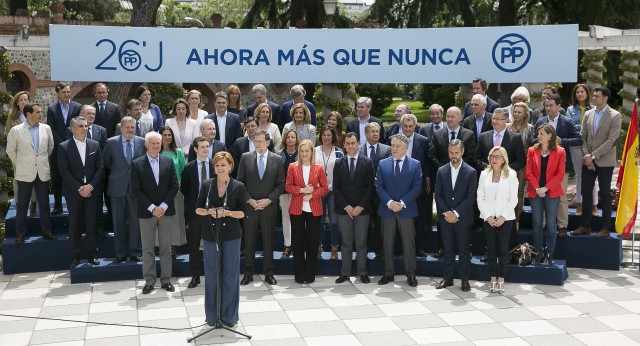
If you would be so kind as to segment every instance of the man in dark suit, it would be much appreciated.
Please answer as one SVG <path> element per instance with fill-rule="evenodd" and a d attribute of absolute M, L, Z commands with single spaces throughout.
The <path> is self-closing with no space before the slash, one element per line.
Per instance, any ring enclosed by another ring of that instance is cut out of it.
<path fill-rule="evenodd" d="M 250 196 L 248 202 L 247 217 L 244 222 L 245 234 L 245 260 L 244 277 L 239 284 L 246 285 L 253 281 L 253 276 L 255 269 L 255 249 L 259 230 L 262 231 L 263 267 L 264 281 L 272 286 L 278 284 L 273 275 L 275 266 L 273 260 L 273 230 L 276 224 L 278 214 L 277 203 L 284 190 L 285 175 L 280 155 L 267 151 L 270 141 L 269 134 L 264 130 L 258 130 L 254 138 L 255 151 L 243 153 L 239 162 L 238 181 L 244 183 Z"/>
<path fill-rule="evenodd" d="M 228 147 L 232 146 L 236 139 L 242 137 L 242 128 L 240 124 L 239 116 L 237 114 L 227 111 L 228 105 L 228 97 L 226 93 L 222 91 L 216 93 L 214 102 L 215 108 L 215 112 L 209 115 L 204 119 L 212 119 L 215 124 L 216 132 L 215 139 L 223 143 Z"/>
<path fill-rule="evenodd" d="M 157 236 L 159 244 L 159 252 L 161 273 L 160 277 L 161 287 L 169 292 L 175 292 L 174 288 L 170 281 L 172 270 L 172 262 L 170 250 L 173 219 L 175 212 L 174 198 L 178 190 L 178 183 L 173 160 L 160 154 L 162 147 L 162 136 L 156 132 L 149 132 L 145 137 L 145 146 L 147 150 L 147 154 L 134 160 L 131 169 L 131 181 L 133 193 L 137 201 L 137 209 L 142 243 L 143 265 L 142 270 L 145 283 L 142 293 L 147 294 L 153 290 L 156 281 L 155 240 Z"/>
<path fill-rule="evenodd" d="M 384 159 L 391 156 L 391 148 L 387 145 L 379 143 L 380 133 L 381 129 L 379 123 L 371 122 L 365 126 L 365 135 L 367 140 L 365 144 L 360 145 L 359 150 L 360 154 L 364 155 L 372 160 L 374 171 L 374 175 L 377 171 L 380 160 Z M 368 240 L 367 241 L 369 249 L 376 253 L 376 256 L 383 257 L 382 242 L 382 236 L 381 219 L 377 212 L 380 201 L 376 192 L 372 193 L 372 208 L 373 212 L 371 218 L 372 231 L 368 234 Z"/>
<path fill-rule="evenodd" d="M 385 274 L 378 282 L 379 286 L 394 281 L 394 247 L 396 228 L 400 234 L 402 242 L 405 274 L 410 287 L 416 287 L 418 283 L 416 277 L 415 235 L 414 218 L 419 214 L 416 201 L 422 189 L 422 176 L 420 162 L 407 156 L 409 141 L 402 133 L 392 136 L 391 146 L 392 156 L 381 161 L 376 174 L 376 190 L 380 200 L 378 212 L 382 219 L 383 240 L 385 261 Z"/>
<path fill-rule="evenodd" d="M 356 102 L 356 113 L 357 117 L 347 122 L 347 132 L 354 132 L 358 138 L 360 146 L 366 142 L 365 127 L 368 123 L 374 122 L 379 124 L 380 128 L 380 142 L 385 144 L 385 132 L 383 124 L 381 120 L 370 115 L 370 111 L 372 107 L 372 100 L 368 97 L 360 97 Z"/>
<path fill-rule="evenodd" d="M 257 84 L 253 86 L 251 93 L 255 103 L 249 106 L 246 113 L 246 117 L 253 117 L 256 109 L 259 104 L 263 103 L 267 103 L 271 109 L 272 113 L 272 123 L 277 124 L 281 132 L 285 124 L 280 117 L 281 111 L 280 105 L 277 104 L 268 100 L 266 96 L 267 91 L 265 86 L 262 84 Z M 243 124 L 245 119 L 240 119 Z"/>
<path fill-rule="evenodd" d="M 485 79 L 479 78 L 475 78 L 472 82 L 472 94 L 479 94 L 485 97 L 486 101 L 486 111 L 490 113 L 494 113 L 495 109 L 499 108 L 499 104 L 495 101 L 490 98 L 485 94 L 488 88 L 488 84 Z M 471 116 L 473 113 L 470 102 L 466 102 L 464 109 L 464 118 Z"/>
<path fill-rule="evenodd" d="M 255 136 L 258 130 L 258 125 L 256 119 L 252 117 L 248 117 L 245 119 L 244 126 L 248 136 L 244 136 L 237 139 L 231 148 L 231 153 L 233 157 L 234 161 L 234 165 L 233 176 L 236 177 L 238 172 L 240 159 L 243 153 L 251 152 L 255 150 L 255 146 L 254 142 Z M 270 142 L 268 145 L 268 150 L 273 152 L 274 144 Z"/>
<path fill-rule="evenodd" d="M 71 257 L 71 268 L 79 265 L 81 228 L 84 224 L 86 235 L 88 255 L 88 262 L 96 266 L 100 263 L 96 254 L 97 215 L 96 210 L 101 203 L 102 197 L 103 170 L 101 149 L 98 142 L 87 138 L 87 121 L 84 117 L 80 116 L 72 119 L 70 123 L 73 138 L 60 143 L 58 157 L 59 168 L 63 183 L 63 192 L 69 213 L 69 238 Z"/>
<path fill-rule="evenodd" d="M 102 83 L 96 83 L 93 90 L 96 101 L 93 106 L 97 112 L 95 124 L 99 125 L 105 128 L 107 132 L 107 139 L 115 135 L 116 127 L 122 117 L 120 108 L 117 104 L 107 100 L 109 90 L 106 84 Z"/>
<path fill-rule="evenodd" d="M 444 254 L 445 268 L 442 281 L 435 288 L 442 289 L 453 285 L 453 281 L 456 247 L 458 251 L 460 268 L 459 272 L 462 282 L 462 291 L 470 291 L 469 278 L 470 274 L 471 256 L 469 247 L 471 226 L 473 222 L 473 207 L 476 202 L 477 186 L 476 170 L 464 162 L 462 158 L 465 150 L 460 139 L 455 139 L 448 143 L 448 154 L 451 162 L 439 168 L 437 175 L 435 191 L 435 197 L 438 216 L 441 225 L 444 248 Z"/>
<path fill-rule="evenodd" d="M 306 92 L 302 85 L 295 85 L 290 88 L 290 93 L 292 100 L 286 102 L 281 105 L 281 111 L 280 118 L 283 124 L 283 125 L 293 121 L 290 112 L 293 105 L 299 103 L 303 103 L 309 109 L 310 115 L 310 121 L 312 125 L 316 126 L 316 109 L 313 103 L 305 100 Z M 254 116 L 254 113 L 249 115 Z"/>
<path fill-rule="evenodd" d="M 136 120 L 126 115 L 121 121 L 122 134 L 108 139 L 103 156 L 103 166 L 109 170 L 109 178 L 108 193 L 111 199 L 111 204 L 114 233 L 114 240 L 116 256 L 114 263 L 122 263 L 128 255 L 132 261 L 142 261 L 139 255 L 140 247 L 140 234 L 136 201 L 131 188 L 131 162 L 135 159 L 145 155 L 144 139 L 135 136 L 136 126 Z"/>
<path fill-rule="evenodd" d="M 136 121 L 135 128 L 135 136 L 144 138 L 147 133 L 153 131 L 153 125 L 151 122 L 147 121 L 141 119 L 142 113 L 142 102 L 137 99 L 132 99 L 127 102 L 127 116 L 132 118 Z M 122 134 L 120 129 L 121 125 L 120 123 L 116 125 L 116 135 Z"/>
<path fill-rule="evenodd" d="M 208 158 L 211 159 L 217 152 L 222 151 L 227 151 L 225 144 L 219 141 L 215 140 L 216 134 L 216 126 L 213 120 L 209 119 L 204 119 L 200 126 L 201 135 L 207 138 L 209 145 Z M 196 159 L 197 155 L 197 151 L 191 145 L 188 155 L 187 162 L 190 162 Z"/>
<path fill-rule="evenodd" d="M 366 264 L 367 256 L 367 235 L 370 223 L 370 217 L 373 211 L 371 204 L 372 197 L 375 192 L 375 176 L 372 160 L 366 156 L 358 153 L 358 141 L 355 133 L 350 132 L 345 135 L 344 144 L 346 155 L 336 161 L 333 173 L 333 188 L 335 199 L 335 210 L 338 215 L 338 220 L 342 241 L 341 249 L 342 261 L 341 275 L 335 280 L 336 284 L 348 281 L 352 270 L 352 254 L 355 247 L 356 255 L 357 272 L 361 282 L 366 284 L 370 282 L 367 272 Z"/>
<path fill-rule="evenodd" d="M 464 154 L 463 160 L 474 168 L 477 167 L 477 159 L 475 156 L 476 138 L 473 132 L 460 126 L 462 121 L 462 117 L 460 109 L 454 106 L 447 109 L 446 116 L 446 126 L 440 130 L 436 131 L 431 139 L 431 143 L 428 155 L 432 165 L 438 168 L 449 163 L 448 146 L 449 142 L 454 139 L 459 139 L 463 142 Z"/>
<path fill-rule="evenodd" d="M 394 114 L 396 119 L 396 123 L 392 124 L 391 126 L 387 127 L 385 132 L 386 144 L 389 145 L 390 143 L 390 138 L 392 135 L 402 133 L 402 126 L 400 121 L 402 117 L 406 114 L 411 114 L 411 109 L 409 105 L 404 103 L 400 103 L 395 109 Z M 417 133 L 419 132 L 420 126 L 415 126 L 415 132 Z"/>
<path fill-rule="evenodd" d="M 188 162 L 183 170 L 180 182 L 180 189 L 184 196 L 184 208 L 186 227 L 189 245 L 189 261 L 192 278 L 187 288 L 196 288 L 200 283 L 200 277 L 202 270 L 200 263 L 202 259 L 202 255 L 200 251 L 200 244 L 203 218 L 195 213 L 197 199 L 202 183 L 206 180 L 214 177 L 215 173 L 209 153 L 210 149 L 209 139 L 204 136 L 199 136 L 194 139 L 192 147 L 190 151 L 195 149 L 196 158 Z"/>
<path fill-rule="evenodd" d="M 55 90 L 57 94 L 57 101 L 49 106 L 47 110 L 47 123 L 51 129 L 54 141 L 54 148 L 50 158 L 51 176 L 51 183 L 54 196 L 54 206 L 51 215 L 58 215 L 62 213 L 62 183 L 58 168 L 57 151 L 58 145 L 67 138 L 67 132 L 71 119 L 79 115 L 82 105 L 70 99 L 71 97 L 70 84 L 62 82 L 55 85 Z"/>
<path fill-rule="evenodd" d="M 442 106 L 438 104 L 434 104 L 429 107 L 429 111 L 430 117 L 431 122 L 424 125 L 420 127 L 418 133 L 430 139 L 432 138 L 435 132 L 446 125 L 442 123 L 443 113 L 444 115 L 444 110 Z"/>
<path fill-rule="evenodd" d="M 568 202 L 566 193 L 568 185 L 568 181 L 569 173 L 574 170 L 573 164 L 569 147 L 583 145 L 583 140 L 575 124 L 572 119 L 560 113 L 561 107 L 561 97 L 556 94 L 550 94 L 544 101 L 544 107 L 547 114 L 538 120 L 535 125 L 536 129 L 543 124 L 548 123 L 554 127 L 557 135 L 556 139 L 556 143 L 565 149 L 566 156 L 565 171 L 562 186 L 564 193 L 560 196 L 560 200 L 557 217 L 557 231 L 558 237 L 567 237 L 568 215 Z M 537 144 L 537 136 L 534 136 L 533 142 Z M 576 168 L 581 170 L 581 167 Z"/>
<path fill-rule="evenodd" d="M 481 133 L 488 131 L 492 129 L 492 114 L 485 111 L 486 107 L 486 100 L 483 96 L 479 94 L 475 94 L 470 102 L 473 114 L 463 120 L 463 127 L 472 131 L 476 135 L 476 139 L 479 138 Z"/>

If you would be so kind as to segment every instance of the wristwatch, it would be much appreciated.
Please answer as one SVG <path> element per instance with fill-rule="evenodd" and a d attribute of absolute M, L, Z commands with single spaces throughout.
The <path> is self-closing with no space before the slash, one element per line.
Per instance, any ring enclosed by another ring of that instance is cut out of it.
<path fill-rule="evenodd" d="M 592 153 L 590 156 L 593 162 L 594 159 L 595 161 L 595 157 Z"/>

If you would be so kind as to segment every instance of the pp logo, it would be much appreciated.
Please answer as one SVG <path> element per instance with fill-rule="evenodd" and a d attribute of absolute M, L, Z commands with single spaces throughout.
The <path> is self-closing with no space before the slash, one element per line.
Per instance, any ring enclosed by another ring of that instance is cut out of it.
<path fill-rule="evenodd" d="M 148 46 L 146 41 L 139 42 L 135 40 L 126 40 L 119 45 L 119 50 L 117 43 L 110 39 L 102 39 L 96 43 L 96 47 L 103 45 L 107 45 L 111 49 L 106 53 L 106 57 L 99 63 L 95 67 L 96 70 L 118 70 L 116 63 L 123 69 L 127 71 L 135 71 L 139 69 L 143 63 L 141 53 L 137 50 L 146 51 L 148 56 L 155 54 L 155 49 Z M 163 61 L 163 42 L 159 40 L 158 45 L 157 66 L 152 67 L 147 64 L 143 65 L 146 70 L 153 72 L 157 71 L 162 67 Z"/>
<path fill-rule="evenodd" d="M 531 56 L 531 46 L 526 38 L 518 34 L 510 33 L 499 38 L 493 46 L 492 56 L 494 64 L 502 71 L 510 73 L 519 71 L 527 65 Z"/>

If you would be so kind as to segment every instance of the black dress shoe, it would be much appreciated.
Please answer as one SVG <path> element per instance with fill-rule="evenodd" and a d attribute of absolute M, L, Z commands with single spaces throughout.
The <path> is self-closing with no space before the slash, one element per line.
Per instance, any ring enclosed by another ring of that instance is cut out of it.
<path fill-rule="evenodd" d="M 188 285 L 188 288 L 193 288 L 197 287 L 200 283 L 200 276 L 193 276 L 192 279 Z"/>
<path fill-rule="evenodd" d="M 77 267 L 79 264 L 79 260 L 77 258 L 73 258 L 75 259 L 72 259 L 70 263 L 70 267 L 73 268 Z"/>
<path fill-rule="evenodd" d="M 264 279 L 264 281 L 270 285 L 277 285 L 277 281 L 273 275 L 266 275 Z"/>
<path fill-rule="evenodd" d="M 345 281 L 349 281 L 350 279 L 350 277 L 345 275 L 340 275 L 335 281 L 335 283 L 340 284 L 340 283 L 344 283 Z"/>
<path fill-rule="evenodd" d="M 162 288 L 169 292 L 174 292 L 175 290 L 174 286 L 169 282 L 167 282 L 161 286 Z"/>
<path fill-rule="evenodd" d="M 471 289 L 470 284 L 468 280 L 463 280 L 461 286 L 461 290 L 464 292 L 469 292 Z"/>
<path fill-rule="evenodd" d="M 417 287 L 418 283 L 417 278 L 414 276 L 410 276 L 408 277 L 407 278 L 407 283 L 408 283 L 410 287 Z"/>
<path fill-rule="evenodd" d="M 381 277 L 381 278 L 378 282 L 379 285 L 384 285 L 390 282 L 393 282 L 394 280 L 394 276 L 389 276 L 385 275 Z"/>
<path fill-rule="evenodd" d="M 51 215 L 58 215 L 62 214 L 62 207 L 54 207 L 51 212 Z"/>
<path fill-rule="evenodd" d="M 360 275 L 360 280 L 363 284 L 367 284 L 370 283 L 370 277 L 369 279 L 368 275 Z"/>
<path fill-rule="evenodd" d="M 443 256 L 443 250 L 441 247 L 440 250 L 439 248 L 435 254 L 434 253 L 434 258 L 442 258 Z"/>
<path fill-rule="evenodd" d="M 420 249 L 416 252 L 417 257 L 426 257 L 427 255 L 427 254 L 424 250 Z"/>
<path fill-rule="evenodd" d="M 253 281 L 253 276 L 251 275 L 244 275 L 244 276 L 240 283 L 242 285 L 246 285 Z"/>
<path fill-rule="evenodd" d="M 130 259 L 131 262 L 142 262 L 143 260 L 141 256 L 131 256 Z"/>
<path fill-rule="evenodd" d="M 453 280 L 444 280 L 444 278 L 441 282 L 436 285 L 436 289 L 442 289 L 446 288 L 450 286 L 453 286 Z"/>
<path fill-rule="evenodd" d="M 114 261 L 112 262 L 115 263 L 121 263 L 125 261 L 126 261 L 126 257 L 115 257 Z"/>
<path fill-rule="evenodd" d="M 100 262 L 97 257 L 93 256 L 92 256 L 88 258 L 87 262 L 90 264 L 95 265 L 99 265 L 100 263 Z"/>
<path fill-rule="evenodd" d="M 53 240 L 57 239 L 53 234 L 49 233 L 46 233 L 42 235 L 42 238 L 46 240 Z"/>
<path fill-rule="evenodd" d="M 24 242 L 24 238 L 20 236 L 18 236 L 17 238 L 16 236 L 15 243 L 18 244 L 23 244 Z"/>
<path fill-rule="evenodd" d="M 142 290 L 143 295 L 144 294 L 149 294 L 153 289 L 154 291 L 154 286 L 152 285 L 145 285 Z"/>

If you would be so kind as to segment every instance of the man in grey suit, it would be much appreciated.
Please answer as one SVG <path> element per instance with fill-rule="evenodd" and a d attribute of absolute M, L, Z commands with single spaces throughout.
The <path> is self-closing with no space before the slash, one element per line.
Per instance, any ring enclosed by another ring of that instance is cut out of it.
<path fill-rule="evenodd" d="M 135 136 L 144 138 L 147 133 L 153 131 L 153 124 L 147 121 L 141 120 L 142 112 L 142 102 L 137 99 L 132 99 L 127 102 L 127 106 L 128 112 L 127 116 L 132 117 L 136 121 L 135 128 Z M 121 135 L 121 122 L 116 127 L 116 135 Z"/>
<path fill-rule="evenodd" d="M 247 218 L 244 223 L 245 229 L 245 264 L 244 275 L 240 285 L 246 285 L 253 281 L 256 241 L 257 243 L 258 230 L 262 230 L 263 252 L 264 261 L 263 266 L 264 281 L 271 285 L 276 285 L 277 282 L 273 275 L 274 266 L 273 259 L 272 233 L 277 221 L 277 202 L 284 189 L 285 180 L 284 171 L 280 155 L 274 153 L 267 150 L 270 140 L 268 132 L 264 130 L 258 130 L 253 141 L 255 147 L 254 151 L 243 153 L 240 160 L 238 172 L 238 180 L 244 183 L 250 196 L 248 201 Z"/>
<path fill-rule="evenodd" d="M 621 114 L 607 105 L 611 92 L 607 87 L 598 87 L 593 90 L 592 104 L 596 107 L 586 112 L 583 119 L 581 134 L 583 140 L 582 149 L 583 157 L 582 176 L 582 187 L 583 205 L 592 205 L 593 196 L 591 192 L 597 179 L 599 184 L 600 200 L 602 207 L 602 218 L 601 229 L 597 234 L 597 238 L 606 238 L 610 236 L 611 224 L 612 198 L 610 191 L 613 170 L 617 163 L 616 154 L 616 143 L 620 135 L 621 127 Z M 591 234 L 591 225 L 592 213 L 583 212 L 580 227 L 570 233 L 573 235 Z"/>
<path fill-rule="evenodd" d="M 122 134 L 108 139 L 103 156 L 103 166 L 109 170 L 109 178 L 108 193 L 111 199 L 111 204 L 115 243 L 116 258 L 113 262 L 118 263 L 125 261 L 128 255 L 132 261 L 142 261 L 139 255 L 140 247 L 140 235 L 136 201 L 131 188 L 131 164 L 133 160 L 145 154 L 144 139 L 135 136 L 136 126 L 136 119 L 126 116 L 121 120 Z"/>
<path fill-rule="evenodd" d="M 172 262 L 170 250 L 171 246 L 171 237 L 173 221 L 172 217 L 175 213 L 174 199 L 178 191 L 178 182 L 174 164 L 172 159 L 160 154 L 162 147 L 162 135 L 156 132 L 149 132 L 145 137 L 145 146 L 147 150 L 147 154 L 134 160 L 131 169 L 131 187 L 137 202 L 138 217 L 142 242 L 143 264 L 142 270 L 145 283 L 142 293 L 147 294 L 153 290 L 156 281 L 155 240 L 157 235 L 159 246 L 159 251 L 161 271 L 160 279 L 162 288 L 169 292 L 174 292 L 175 288 L 170 281 L 172 270 Z"/>

